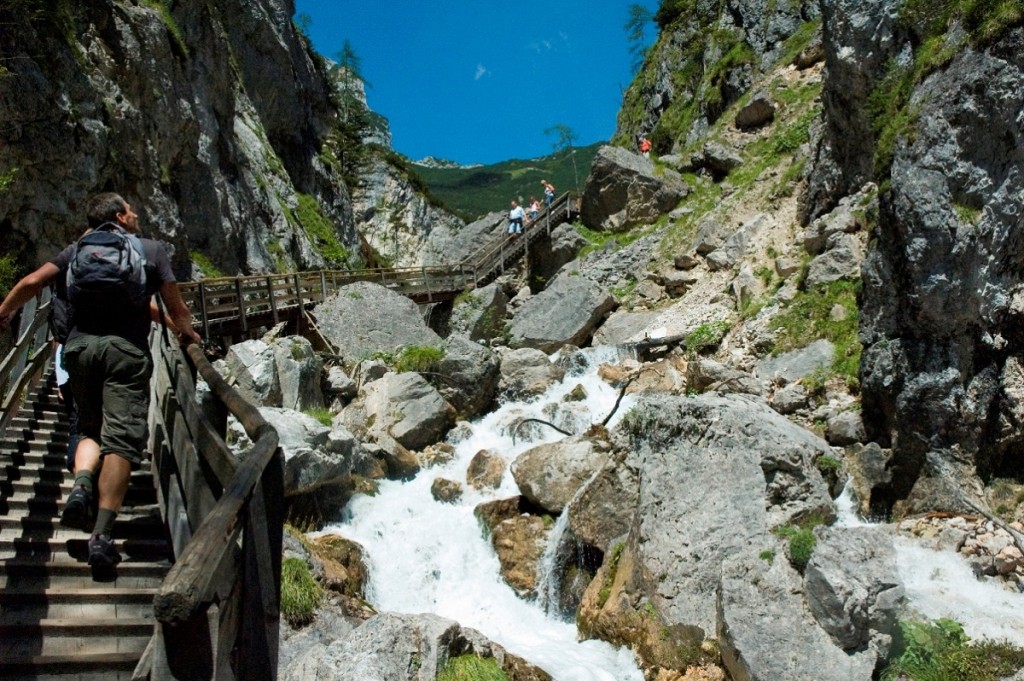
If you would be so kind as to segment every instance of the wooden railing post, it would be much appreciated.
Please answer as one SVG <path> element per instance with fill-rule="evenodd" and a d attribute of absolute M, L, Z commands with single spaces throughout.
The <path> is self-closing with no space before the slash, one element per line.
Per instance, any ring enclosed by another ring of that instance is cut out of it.
<path fill-rule="evenodd" d="M 320 275 L 322 296 L 321 303 L 327 299 L 327 288 L 326 273 L 324 270 L 320 270 Z"/>
<path fill-rule="evenodd" d="M 203 330 L 203 337 L 209 340 L 209 319 L 207 306 L 208 306 L 205 282 L 201 279 L 198 283 L 199 298 L 200 306 L 200 313 Z"/>
<path fill-rule="evenodd" d="M 266 284 L 272 316 L 273 322 L 275 325 L 279 323 L 279 319 L 278 314 L 272 276 L 266 276 Z"/>
<path fill-rule="evenodd" d="M 236 292 L 240 327 L 243 334 L 248 333 L 248 327 L 246 317 L 246 312 L 242 289 L 242 281 L 241 277 L 236 277 L 235 282 L 235 288 Z"/>

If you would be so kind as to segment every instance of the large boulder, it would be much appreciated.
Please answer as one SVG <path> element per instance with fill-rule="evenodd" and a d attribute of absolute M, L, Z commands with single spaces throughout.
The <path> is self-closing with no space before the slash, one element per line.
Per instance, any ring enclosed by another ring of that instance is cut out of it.
<path fill-rule="evenodd" d="M 568 508 L 570 528 L 579 541 L 605 552 L 609 551 L 614 540 L 625 535 L 630 528 L 634 513 L 634 504 L 639 492 L 639 480 L 636 470 L 624 464 L 625 454 L 616 450 L 602 469 L 571 501 Z"/>
<path fill-rule="evenodd" d="M 887 658 L 897 626 L 897 618 L 905 598 L 903 585 L 898 572 L 891 534 L 877 527 L 857 527 L 853 528 L 831 528 L 818 532 L 818 541 L 804 572 L 804 589 L 809 607 L 816 620 L 842 649 L 848 652 L 869 649 L 880 660 Z"/>
<path fill-rule="evenodd" d="M 441 338 L 426 325 L 418 308 L 412 301 L 378 284 L 367 282 L 356 282 L 340 288 L 337 293 L 315 307 L 313 312 L 323 336 L 342 352 L 347 360 L 354 360 L 379 352 L 393 353 L 403 347 L 416 346 L 440 346 Z"/>
<path fill-rule="evenodd" d="M 693 397 L 642 396 L 613 435 L 616 448 L 628 452 L 625 465 L 636 468 L 639 480 L 634 520 L 617 564 L 615 584 L 602 603 L 592 601 L 580 613 L 581 628 L 589 635 L 640 645 L 625 635 L 637 615 L 632 604 L 646 601 L 666 630 L 680 634 L 679 646 L 714 635 L 718 622 L 715 597 L 721 583 L 721 563 L 754 547 L 775 542 L 771 529 L 817 516 L 828 520 L 835 516 L 827 485 L 814 463 L 817 458 L 832 451 L 826 442 L 776 413 L 760 400 L 743 396 L 708 394 Z M 663 644 L 648 640 L 645 644 L 654 651 Z"/>
<path fill-rule="evenodd" d="M 522 348 L 536 348 L 550 354 L 564 345 L 583 346 L 589 341 L 596 327 L 616 305 L 614 298 L 605 288 L 572 269 L 564 269 L 545 290 L 526 301 L 514 317 L 509 330 L 511 347 Z"/>
<path fill-rule="evenodd" d="M 276 339 L 272 344 L 280 387 L 282 407 L 301 411 L 324 406 L 324 400 L 321 385 L 322 361 L 316 354 L 310 342 L 304 338 L 297 336 Z"/>
<path fill-rule="evenodd" d="M 674 208 L 687 193 L 686 185 L 676 171 L 666 170 L 656 172 L 653 162 L 642 156 L 618 147 L 604 146 L 597 152 L 581 200 L 581 221 L 591 229 L 610 231 L 624 231 L 638 225 L 653 223 L 663 214 Z"/>
<path fill-rule="evenodd" d="M 582 485 L 609 460 L 609 448 L 606 442 L 585 437 L 574 436 L 549 444 L 537 446 L 520 454 L 511 465 L 511 471 L 524 497 L 554 515 L 560 514 Z"/>
<path fill-rule="evenodd" d="M 332 429 L 311 416 L 294 410 L 271 407 L 259 407 L 260 414 L 278 433 L 279 441 L 285 460 L 285 492 L 290 495 L 312 492 L 325 485 L 346 487 L 350 485 L 349 477 L 354 466 L 365 455 L 355 438 L 331 437 Z M 230 418 L 228 438 L 236 452 L 245 452 L 252 444 L 238 421 Z"/>
<path fill-rule="evenodd" d="M 500 667 L 512 678 L 536 681 L 551 681 L 548 675 L 510 654 L 475 630 L 462 627 L 455 622 L 432 614 L 413 615 L 382 613 L 371 618 L 342 639 L 313 646 L 295 659 L 281 674 L 282 681 L 306 681 L 313 678 L 322 681 L 434 681 L 445 668 L 448 659 L 466 654 L 495 659 Z"/>
<path fill-rule="evenodd" d="M 521 348 L 521 349 L 509 351 L 502 355 L 500 367 L 499 394 L 505 399 L 522 400 L 542 394 L 552 385 L 564 377 L 566 371 L 550 361 L 545 353 L 531 348 Z"/>
<path fill-rule="evenodd" d="M 848 653 L 838 646 L 824 629 L 807 616 L 799 574 L 788 562 L 777 558 L 769 562 L 750 550 L 727 558 L 721 567 L 721 587 L 717 604 L 718 637 L 723 663 L 735 680 L 784 679 L 795 681 L 871 681 L 876 659 L 869 651 Z"/>
<path fill-rule="evenodd" d="M 390 373 L 366 387 L 363 403 L 370 432 L 378 431 L 391 436 L 404 447 L 411 449 L 420 449 L 441 440 L 454 423 L 455 412 L 435 388 L 416 372 L 406 372 L 401 374 Z"/>
<path fill-rule="evenodd" d="M 228 375 L 227 380 L 232 383 L 241 395 L 258 406 L 281 407 L 281 390 L 276 361 L 276 351 L 272 346 L 261 340 L 250 340 L 230 346 L 225 359 Z"/>

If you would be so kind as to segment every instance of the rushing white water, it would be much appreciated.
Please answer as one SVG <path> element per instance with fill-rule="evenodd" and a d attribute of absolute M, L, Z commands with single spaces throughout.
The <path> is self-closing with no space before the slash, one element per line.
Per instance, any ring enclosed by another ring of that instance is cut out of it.
<path fill-rule="evenodd" d="M 519 492 L 507 469 L 499 490 L 478 491 L 464 484 L 463 498 L 456 504 L 439 503 L 431 497 L 431 482 L 440 477 L 465 482 L 468 463 L 480 449 L 490 449 L 511 462 L 518 454 L 541 443 L 557 441 L 564 436 L 547 427 L 522 427 L 514 445 L 509 427 L 522 418 L 539 418 L 561 424 L 567 421 L 600 423 L 614 406 L 618 393 L 595 375 L 600 362 L 614 360 L 613 349 L 586 350 L 590 364 L 583 375 L 570 376 L 531 403 L 508 403 L 473 424 L 471 436 L 456 444 L 456 455 L 449 463 L 424 470 L 411 482 L 384 481 L 377 496 L 359 496 L 351 501 L 342 524 L 329 529 L 363 545 L 370 571 L 367 597 L 379 610 L 406 613 L 432 612 L 478 630 L 513 653 L 544 669 L 558 681 L 643 681 L 631 652 L 599 641 L 578 642 L 575 626 L 546 615 L 539 605 L 520 599 L 500 577 L 498 560 L 472 511 L 481 502 L 513 496 Z M 583 403 L 562 402 L 562 398 L 578 384 L 582 384 L 588 397 Z M 626 398 L 608 427 L 613 426 L 629 407 Z M 584 404 L 590 415 L 572 413 Z M 551 408 L 569 414 L 552 417 Z"/>
<path fill-rule="evenodd" d="M 918 539 L 894 534 L 894 544 L 899 575 L 904 584 L 907 601 L 907 615 L 915 619 L 933 620 L 944 618 L 953 619 L 963 625 L 965 633 L 973 639 L 1007 640 L 1019 646 L 1024 646 L 1024 595 L 1006 590 L 993 579 L 976 577 L 967 561 L 958 552 L 927 546 Z M 849 481 L 836 502 L 837 525 L 851 527 L 872 525 L 857 517 L 855 498 Z"/>

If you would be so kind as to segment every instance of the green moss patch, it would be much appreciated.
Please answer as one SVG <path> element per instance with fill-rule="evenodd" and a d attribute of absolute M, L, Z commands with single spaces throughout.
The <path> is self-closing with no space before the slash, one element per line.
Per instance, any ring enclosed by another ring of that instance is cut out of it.
<path fill-rule="evenodd" d="M 895 655 L 881 674 L 882 681 L 896 681 L 902 679 L 912 679 L 916 681 L 994 681 L 1009 677 L 1024 667 L 1024 650 L 1004 642 L 983 641 L 972 643 L 958 622 L 944 618 L 933 622 L 901 621 L 899 632 L 895 642 Z"/>

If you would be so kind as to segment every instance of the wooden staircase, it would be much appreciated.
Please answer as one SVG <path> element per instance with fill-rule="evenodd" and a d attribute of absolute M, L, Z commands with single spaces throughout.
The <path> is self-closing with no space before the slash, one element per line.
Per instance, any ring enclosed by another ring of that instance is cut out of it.
<path fill-rule="evenodd" d="M 4 472 L 0 485 L 0 680 L 129 679 L 154 631 L 153 598 L 170 567 L 172 552 L 158 506 L 152 476 L 148 471 L 133 473 L 125 503 L 115 523 L 113 535 L 123 559 L 111 574 L 96 582 L 87 561 L 88 533 L 61 527 L 58 518 L 74 478 L 64 467 L 68 431 L 52 376 L 31 393 L 0 443 L 0 464 Z"/>

